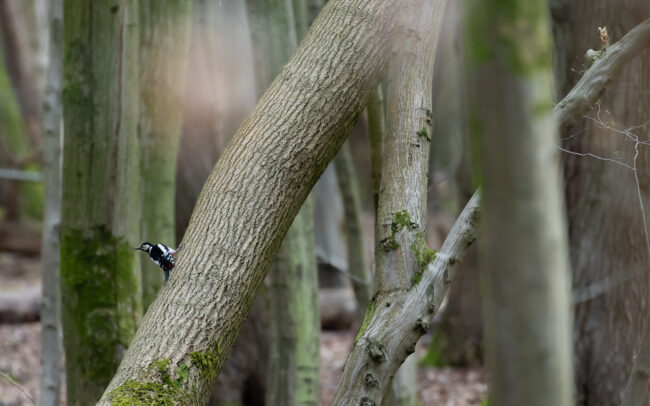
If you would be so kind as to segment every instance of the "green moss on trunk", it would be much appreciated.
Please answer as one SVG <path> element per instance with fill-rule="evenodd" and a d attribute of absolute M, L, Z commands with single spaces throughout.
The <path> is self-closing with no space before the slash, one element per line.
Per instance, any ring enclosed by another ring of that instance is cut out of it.
<path fill-rule="evenodd" d="M 89 405 L 97 401 L 110 381 L 140 321 L 141 313 L 140 265 L 132 248 L 139 243 L 140 205 L 137 130 L 139 109 L 138 50 L 138 9 L 136 0 L 93 1 L 65 0 L 64 52 L 63 73 L 64 159 L 62 177 L 61 263 L 62 315 L 66 356 L 67 399 L 69 405 Z"/>
<path fill-rule="evenodd" d="M 135 259 L 133 251 L 123 238 L 114 236 L 106 226 L 97 226 L 86 232 L 76 229 L 66 229 L 61 235 L 61 276 L 64 322 L 64 329 L 67 370 L 73 377 L 99 390 L 108 384 L 139 323 L 140 315 L 140 303 L 137 299 L 138 282 L 133 272 Z"/>

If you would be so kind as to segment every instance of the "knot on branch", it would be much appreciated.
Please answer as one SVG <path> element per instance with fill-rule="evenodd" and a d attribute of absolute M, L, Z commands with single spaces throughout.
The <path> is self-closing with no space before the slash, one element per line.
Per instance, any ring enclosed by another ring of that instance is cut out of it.
<path fill-rule="evenodd" d="M 369 340 L 368 346 L 367 348 L 367 352 L 369 356 L 374 362 L 379 363 L 384 363 L 387 359 L 387 353 L 383 345 L 373 340 Z"/>
<path fill-rule="evenodd" d="M 378 380 L 375 377 L 372 373 L 367 373 L 365 377 L 365 383 L 366 387 L 373 388 L 378 386 L 379 384 Z"/>

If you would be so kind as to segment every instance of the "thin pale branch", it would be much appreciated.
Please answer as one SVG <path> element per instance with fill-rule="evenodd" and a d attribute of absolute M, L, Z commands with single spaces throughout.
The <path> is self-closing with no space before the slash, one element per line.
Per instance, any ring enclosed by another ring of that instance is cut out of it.
<path fill-rule="evenodd" d="M 583 114 L 592 109 L 593 105 L 603 94 L 611 82 L 618 76 L 625 65 L 641 53 L 645 49 L 650 47 L 650 19 L 647 19 L 630 31 L 620 40 L 614 44 L 604 49 L 592 65 L 564 99 L 556 105 L 552 115 L 561 126 L 569 124 L 582 117 Z"/>

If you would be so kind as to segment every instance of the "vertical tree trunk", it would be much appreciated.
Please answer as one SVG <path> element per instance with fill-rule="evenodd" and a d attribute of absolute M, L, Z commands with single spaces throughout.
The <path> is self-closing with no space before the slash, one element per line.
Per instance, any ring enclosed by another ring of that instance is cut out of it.
<path fill-rule="evenodd" d="M 40 141 L 40 109 L 41 97 L 34 72 L 34 64 L 32 58 L 32 51 L 29 41 L 29 35 L 26 23 L 23 5 L 17 0 L 5 0 L 0 2 L 0 35 L 5 54 L 5 61 L 16 96 L 27 133 L 32 149 L 37 149 Z"/>
<path fill-rule="evenodd" d="M 50 23 L 49 66 L 47 70 L 43 106 L 43 176 L 45 200 L 42 236 L 42 259 L 43 269 L 42 278 L 41 333 L 41 365 L 39 406 L 59 406 L 62 346 L 61 337 L 61 304 L 59 270 L 60 262 L 60 243 L 59 236 L 61 217 L 61 200 L 62 134 L 61 130 L 62 122 L 61 89 L 63 77 L 63 0 L 53 0 L 50 5 Z"/>
<path fill-rule="evenodd" d="M 97 401 L 109 382 L 140 321 L 141 311 L 140 267 L 132 247 L 139 243 L 140 207 L 137 133 L 139 92 L 138 79 L 138 3 L 134 0 L 105 1 L 65 0 L 63 109 L 65 134 L 64 142 L 63 191 L 61 233 L 61 282 L 63 302 L 63 324 L 66 355 L 67 397 L 69 405 L 88 405 Z"/>
<path fill-rule="evenodd" d="M 399 36 L 395 44 L 397 50 L 389 66 L 387 81 L 386 122 L 386 141 L 381 179 L 378 212 L 376 223 L 376 279 L 377 295 L 394 288 L 407 290 L 419 281 L 434 252 L 428 249 L 426 239 L 427 193 L 430 146 L 432 134 L 432 88 L 434 60 L 446 1 L 416 0 L 406 4 L 401 16 L 403 26 L 411 26 L 415 34 L 405 31 Z M 417 399 L 415 383 L 417 365 L 414 357 L 410 357 L 400 366 L 382 403 L 385 406 L 415 406 Z M 399 243 L 403 246 L 392 252 L 381 243 L 395 233 L 395 220 L 400 213 L 406 213 L 408 228 L 417 230 Z"/>
<path fill-rule="evenodd" d="M 563 158 L 565 174 L 565 193 L 569 224 L 569 233 L 574 292 L 580 292 L 604 283 L 609 286 L 598 294 L 575 304 L 574 346 L 576 371 L 576 404 L 593 406 L 619 404 L 622 392 L 629 377 L 648 307 L 649 282 L 648 258 L 635 174 L 623 166 L 593 158 L 564 153 Z M 646 52 L 629 63 L 609 86 L 613 90 L 602 93 L 597 107 L 586 115 L 598 119 L 598 114 L 607 124 L 602 126 L 589 119 L 582 119 L 569 126 L 562 127 L 562 147 L 568 151 L 594 154 L 633 164 L 635 154 L 634 143 L 608 128 L 623 129 L 647 122 L 650 105 L 650 94 L 644 90 L 650 88 L 650 53 Z M 597 28 L 605 26 L 613 43 L 650 15 L 650 2 L 638 0 L 602 1 L 598 2 L 557 0 L 551 3 L 555 44 L 555 83 L 560 97 L 566 94 L 583 74 L 585 64 L 583 56 L 589 48 L 599 50 L 602 45 Z M 646 205 L 650 196 L 650 180 L 648 166 L 650 151 L 643 145 L 636 161 L 641 197 Z M 644 138 L 644 132 L 632 132 Z M 606 284 L 611 280 L 621 281 L 613 284 Z"/>
<path fill-rule="evenodd" d="M 29 144 L 24 130 L 20 111 L 5 62 L 5 52 L 0 52 L 0 163 L 6 167 L 20 167 L 19 163 L 29 155 Z M 6 211 L 5 216 L 6 220 L 16 221 L 20 218 L 22 205 L 19 182 L 14 180 L 2 180 L 2 190 L 3 206 Z"/>
<path fill-rule="evenodd" d="M 357 302 L 357 321 L 362 322 L 372 294 L 372 278 L 366 264 L 365 257 L 364 237 L 361 222 L 362 209 L 358 183 L 349 142 L 345 142 L 334 161 L 339 186 L 343 200 L 343 205 L 345 214 L 344 223 L 347 247 L 348 271 L 352 280 L 352 284 Z"/>
<path fill-rule="evenodd" d="M 118 371 L 99 404 L 107 404 L 152 399 L 150 393 L 143 394 L 139 388 L 157 384 L 156 399 L 185 399 L 190 396 L 200 402 L 205 401 L 261 284 L 286 232 L 313 185 L 342 144 L 371 90 L 377 85 L 382 68 L 388 57 L 395 23 L 391 17 L 400 4 L 394 0 L 378 2 L 370 0 L 331 0 L 324 8 L 296 52 L 262 97 L 254 110 L 231 141 L 212 172 L 198 201 L 174 273 L 147 313 L 141 328 L 134 338 Z M 176 377 L 178 386 L 163 388 L 163 381 Z"/>
<path fill-rule="evenodd" d="M 191 18 L 191 0 L 141 0 L 140 5 L 141 28 L 140 33 L 141 111 L 139 127 L 141 148 L 140 166 L 142 182 L 142 213 L 141 232 L 142 238 L 153 243 L 163 243 L 171 247 L 175 246 L 174 215 L 175 178 L 179 136 L 182 117 L 182 104 L 185 81 Z M 163 281 L 163 273 L 147 256 L 141 255 L 143 306 L 145 310 L 153 300 Z"/>
<path fill-rule="evenodd" d="M 47 70 L 49 62 L 49 47 L 50 35 L 49 17 L 51 13 L 50 8 L 52 7 L 51 0 L 21 0 L 23 11 L 25 17 L 31 51 L 32 51 L 32 69 L 38 94 L 44 97 Z"/>
<path fill-rule="evenodd" d="M 383 146 L 385 135 L 385 107 L 382 87 L 380 84 L 371 94 L 367 105 L 368 127 L 368 131 L 371 154 L 371 172 L 373 199 L 375 211 L 375 215 L 377 214 L 379 194 L 381 182 L 381 177 L 383 150 Z"/>
<path fill-rule="evenodd" d="M 320 319 L 318 309 L 317 273 L 314 252 L 313 204 L 310 196 L 303 205 L 286 235 L 278 254 L 278 257 L 271 269 L 271 338 L 267 379 L 266 405 L 293 405 L 314 406 L 318 404 L 320 355 L 319 351 L 320 337 Z"/>
<path fill-rule="evenodd" d="M 470 99 L 473 135 L 480 141 L 480 162 L 483 176 L 482 237 L 480 241 L 481 277 L 487 362 L 490 373 L 490 402 L 500 406 L 517 405 L 572 405 L 571 327 L 569 273 L 555 125 L 552 113 L 551 48 L 550 35 L 547 31 L 547 2 L 540 0 L 511 3 L 509 9 L 499 3 L 469 0 L 465 3 L 468 61 L 472 93 Z"/>

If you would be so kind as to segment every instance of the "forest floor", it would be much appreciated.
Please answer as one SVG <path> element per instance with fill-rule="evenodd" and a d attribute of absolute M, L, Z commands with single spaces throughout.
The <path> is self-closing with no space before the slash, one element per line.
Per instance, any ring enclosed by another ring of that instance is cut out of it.
<path fill-rule="evenodd" d="M 35 404 L 28 398 L 37 399 L 39 387 L 40 323 L 35 322 L 0 324 L 0 406 L 25 406 Z M 418 395 L 422 405 L 453 406 L 479 405 L 486 395 L 487 388 L 484 374 L 480 368 L 461 369 L 457 368 L 432 368 L 421 366 L 418 371 L 417 384 Z M 28 305 L 24 312 L 33 314 L 33 308 L 39 306 L 33 303 L 34 292 L 40 292 L 40 265 L 38 259 L 34 258 L 4 253 L 0 253 L 0 308 L 3 300 L 9 297 L 12 301 L 17 297 L 28 298 Z M 321 405 L 327 405 L 334 394 L 347 355 L 351 347 L 355 332 L 348 331 L 323 331 L 321 338 Z M 425 351 L 424 345 L 419 344 L 415 355 L 421 357 Z M 17 386 L 7 380 L 12 379 Z"/>

